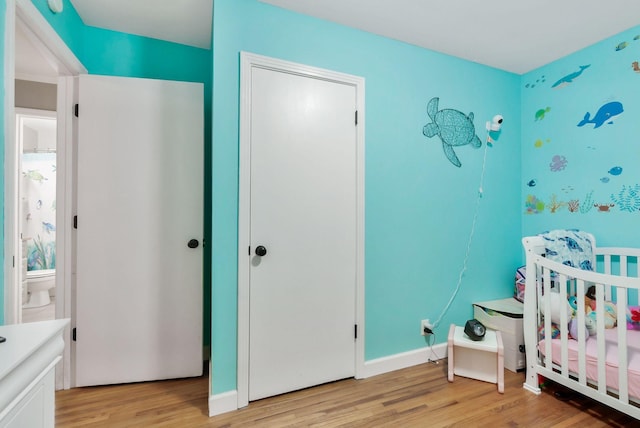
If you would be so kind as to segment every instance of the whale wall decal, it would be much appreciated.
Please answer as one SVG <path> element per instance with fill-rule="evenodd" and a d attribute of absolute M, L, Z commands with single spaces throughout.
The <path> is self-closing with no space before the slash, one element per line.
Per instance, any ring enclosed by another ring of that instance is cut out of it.
<path fill-rule="evenodd" d="M 620 102 L 614 101 L 605 104 L 599 108 L 597 112 L 593 118 L 590 118 L 590 114 L 588 111 L 585 115 L 583 119 L 579 122 L 577 126 L 581 127 L 587 124 L 595 124 L 594 129 L 598 128 L 605 123 L 612 124 L 614 117 L 618 116 L 624 112 L 623 106 Z"/>

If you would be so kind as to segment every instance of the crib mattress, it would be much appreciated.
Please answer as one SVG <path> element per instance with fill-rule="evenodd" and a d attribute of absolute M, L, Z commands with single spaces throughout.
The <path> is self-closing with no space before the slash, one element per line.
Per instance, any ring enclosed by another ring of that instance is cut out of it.
<path fill-rule="evenodd" d="M 634 330 L 627 330 L 627 343 L 628 349 L 627 353 L 628 363 L 627 377 L 628 381 L 629 396 L 640 401 L 640 331 Z M 619 390 L 618 373 L 618 361 L 617 328 L 605 330 L 606 344 L 606 379 L 608 388 Z M 596 337 L 590 337 L 586 343 L 586 377 L 593 381 L 597 381 L 597 341 Z M 569 339 L 568 344 L 569 350 L 568 354 L 569 372 L 578 373 L 578 341 Z M 562 343 L 560 339 L 552 339 L 552 359 L 554 363 L 561 365 L 561 351 Z M 545 350 L 545 339 L 538 342 L 538 348 L 544 356 Z"/>

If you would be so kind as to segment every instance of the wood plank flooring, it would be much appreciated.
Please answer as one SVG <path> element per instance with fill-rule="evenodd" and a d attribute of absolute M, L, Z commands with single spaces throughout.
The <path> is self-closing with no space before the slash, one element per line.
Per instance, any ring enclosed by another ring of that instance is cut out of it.
<path fill-rule="evenodd" d="M 71 427 L 360 427 L 614 427 L 640 426 L 639 421 L 579 395 L 574 395 L 568 400 L 558 400 L 554 394 L 560 388 L 550 385 L 539 397 L 523 389 L 524 373 L 515 373 L 505 370 L 505 393 L 499 395 L 496 385 L 457 376 L 452 384 L 447 381 L 445 359 L 436 364 L 429 363 L 361 380 L 349 379 L 253 402 L 248 407 L 209 419 L 207 404 L 208 377 L 111 386 L 78 388 L 56 392 L 56 426 L 60 428 Z"/>

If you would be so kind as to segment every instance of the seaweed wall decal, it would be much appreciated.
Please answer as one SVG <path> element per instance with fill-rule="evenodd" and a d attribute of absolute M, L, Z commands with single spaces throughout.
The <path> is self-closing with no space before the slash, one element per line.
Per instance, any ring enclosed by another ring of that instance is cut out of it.
<path fill-rule="evenodd" d="M 640 210 L 640 184 L 636 184 L 628 187 L 624 184 L 621 189 L 616 196 L 612 192 L 611 197 L 612 201 L 615 202 L 621 211 L 635 212 Z"/>
<path fill-rule="evenodd" d="M 592 209 L 594 205 L 593 200 L 593 195 L 594 191 L 592 189 L 585 197 L 583 202 L 580 206 L 580 213 L 584 214 L 588 212 Z"/>

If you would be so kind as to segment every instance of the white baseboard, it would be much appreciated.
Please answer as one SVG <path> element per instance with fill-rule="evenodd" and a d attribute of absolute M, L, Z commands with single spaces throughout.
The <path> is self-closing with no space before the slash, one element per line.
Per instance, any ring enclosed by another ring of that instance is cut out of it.
<path fill-rule="evenodd" d="M 238 408 L 238 402 L 237 391 L 233 390 L 219 394 L 216 394 L 209 397 L 209 417 L 214 416 L 225 413 L 237 410 Z"/>
<path fill-rule="evenodd" d="M 447 353 L 447 343 L 442 343 L 431 347 L 426 347 L 369 361 L 364 363 L 364 371 L 361 378 L 366 378 L 425 363 L 445 358 Z M 209 417 L 237 410 L 238 404 L 237 390 L 220 393 L 209 397 Z"/>
<path fill-rule="evenodd" d="M 431 347 L 427 347 L 368 361 L 364 365 L 364 372 L 362 378 L 366 378 L 377 375 L 382 374 L 428 362 L 445 358 L 447 353 L 447 343 L 442 343 Z"/>

